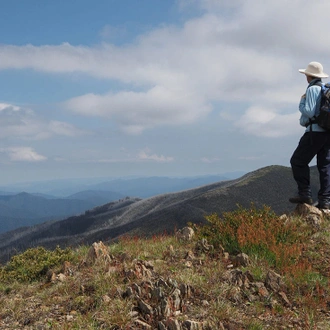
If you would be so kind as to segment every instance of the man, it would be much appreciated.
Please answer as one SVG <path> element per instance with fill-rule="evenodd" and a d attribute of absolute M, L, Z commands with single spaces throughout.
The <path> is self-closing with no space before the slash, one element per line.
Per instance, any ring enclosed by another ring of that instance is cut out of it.
<path fill-rule="evenodd" d="M 329 77 L 323 70 L 322 64 L 315 62 L 310 62 L 306 69 L 300 69 L 299 72 L 305 74 L 307 79 L 308 85 L 306 92 L 301 98 L 299 106 L 299 111 L 301 112 L 300 125 L 307 127 L 304 134 L 300 139 L 299 143 L 290 160 L 293 176 L 298 186 L 298 195 L 288 200 L 293 203 L 302 203 L 313 204 L 310 182 L 310 173 L 309 164 L 316 155 L 317 159 L 317 167 L 319 172 L 320 186 L 318 194 L 318 202 L 317 207 L 321 209 L 330 209 L 330 134 L 312 121 L 318 113 L 320 105 L 321 97 L 320 98 L 322 80 L 320 79 Z"/>

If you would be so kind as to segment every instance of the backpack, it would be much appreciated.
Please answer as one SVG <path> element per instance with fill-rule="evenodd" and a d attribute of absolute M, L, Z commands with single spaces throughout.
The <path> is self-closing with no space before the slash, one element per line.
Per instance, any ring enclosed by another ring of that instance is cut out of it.
<path fill-rule="evenodd" d="M 330 131 L 330 83 L 328 83 L 324 85 L 319 82 L 315 84 L 321 87 L 321 101 L 318 115 L 313 118 L 315 118 L 314 120 L 310 120 L 310 124 L 315 123 L 316 123 L 322 128 Z"/>

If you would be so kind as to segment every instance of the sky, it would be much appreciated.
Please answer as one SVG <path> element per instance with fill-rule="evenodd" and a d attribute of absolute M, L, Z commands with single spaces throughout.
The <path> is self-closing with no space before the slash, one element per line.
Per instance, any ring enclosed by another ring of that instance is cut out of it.
<path fill-rule="evenodd" d="M 322 31 L 322 24 L 327 25 L 330 1 L 290 0 L 38 0 L 20 1 L 0 0 L 0 184 L 70 178 L 141 176 L 195 176 L 239 171 L 248 172 L 270 165 L 290 166 L 289 160 L 305 129 L 299 125 L 298 103 L 307 86 L 306 77 L 297 71 L 304 68 L 312 61 L 322 62 L 325 72 L 330 73 L 330 44 L 326 29 Z"/>

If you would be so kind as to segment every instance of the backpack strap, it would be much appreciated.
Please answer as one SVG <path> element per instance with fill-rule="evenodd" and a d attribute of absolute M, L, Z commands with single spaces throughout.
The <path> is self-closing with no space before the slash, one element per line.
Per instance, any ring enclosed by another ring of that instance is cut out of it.
<path fill-rule="evenodd" d="M 311 86 L 308 86 L 308 88 L 312 87 L 313 86 L 317 86 L 321 87 L 321 91 L 322 90 L 323 84 L 321 80 L 322 79 L 319 79 L 315 80 Z M 306 129 L 309 125 L 310 127 L 310 132 L 312 132 L 312 124 L 317 123 L 316 120 L 317 119 L 313 116 L 314 117 L 310 118 L 308 124 L 306 124 Z"/>

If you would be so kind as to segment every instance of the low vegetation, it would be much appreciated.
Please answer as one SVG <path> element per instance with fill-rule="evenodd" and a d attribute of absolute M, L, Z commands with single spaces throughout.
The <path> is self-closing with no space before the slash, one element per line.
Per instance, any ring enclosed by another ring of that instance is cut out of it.
<path fill-rule="evenodd" d="M 307 221 L 301 215 L 278 216 L 267 207 L 257 209 L 253 205 L 248 209 L 239 208 L 235 211 L 220 215 L 213 214 L 206 217 L 207 224 L 202 226 L 191 225 L 195 234 L 189 238 L 178 235 L 160 235 L 149 238 L 124 237 L 106 246 L 102 253 L 96 256 L 91 254 L 92 248 L 86 245 L 76 249 L 56 249 L 51 251 L 38 247 L 15 256 L 5 265 L 0 268 L 0 329 L 183 329 L 246 329 L 250 330 L 273 329 L 329 329 L 330 319 L 330 306 L 329 285 L 330 223 L 324 214 L 324 220 L 316 226 Z"/>

